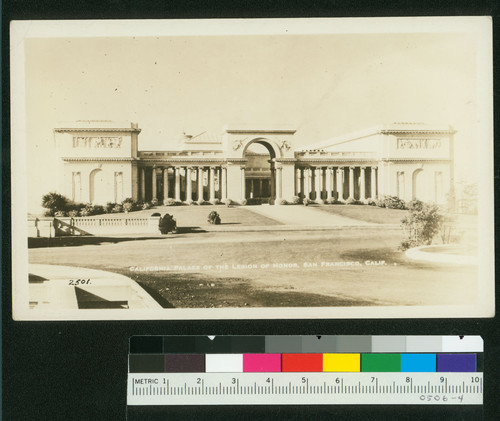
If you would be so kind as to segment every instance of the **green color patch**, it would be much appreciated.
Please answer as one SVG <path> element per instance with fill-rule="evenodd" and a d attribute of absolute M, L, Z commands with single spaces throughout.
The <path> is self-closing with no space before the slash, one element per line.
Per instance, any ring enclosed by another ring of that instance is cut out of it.
<path fill-rule="evenodd" d="M 361 372 L 401 372 L 401 354 L 361 354 Z"/>

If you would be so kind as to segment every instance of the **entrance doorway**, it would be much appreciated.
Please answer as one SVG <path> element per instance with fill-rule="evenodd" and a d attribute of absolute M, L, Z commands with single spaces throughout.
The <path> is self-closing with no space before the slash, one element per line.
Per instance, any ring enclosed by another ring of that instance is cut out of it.
<path fill-rule="evenodd" d="M 248 204 L 263 204 L 274 203 L 275 195 L 274 159 L 275 155 L 273 148 L 268 143 L 263 140 L 257 140 L 249 145 L 245 151 L 244 156 L 247 160 L 245 171 L 245 196 Z"/>

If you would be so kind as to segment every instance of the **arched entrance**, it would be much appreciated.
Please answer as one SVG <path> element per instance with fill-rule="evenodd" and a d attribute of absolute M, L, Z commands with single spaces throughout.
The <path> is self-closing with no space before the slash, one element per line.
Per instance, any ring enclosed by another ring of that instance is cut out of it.
<path fill-rule="evenodd" d="M 414 171 L 412 179 L 412 199 L 415 199 L 424 200 L 424 194 L 425 190 L 424 181 L 424 174 L 423 169 L 418 169 Z"/>
<path fill-rule="evenodd" d="M 275 163 L 276 153 L 270 143 L 264 139 L 257 139 L 248 144 L 243 151 L 243 156 L 247 161 L 245 167 L 245 198 L 248 204 L 274 203 L 276 190 Z"/>
<path fill-rule="evenodd" d="M 91 172 L 89 178 L 90 195 L 89 199 L 90 203 L 97 204 L 102 204 L 106 203 L 106 188 L 104 176 L 104 172 L 100 169 L 96 169 Z"/>

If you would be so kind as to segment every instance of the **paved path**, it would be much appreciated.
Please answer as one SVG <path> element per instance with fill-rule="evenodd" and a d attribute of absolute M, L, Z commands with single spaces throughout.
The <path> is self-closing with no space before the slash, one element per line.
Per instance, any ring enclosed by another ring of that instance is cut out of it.
<path fill-rule="evenodd" d="M 86 292 L 96 301 L 103 303 L 117 301 L 126 302 L 129 309 L 161 309 L 161 307 L 140 285 L 130 278 L 116 273 L 88 268 L 57 265 L 35 264 L 29 264 L 30 284 L 30 301 L 37 303 L 35 307 L 58 310 L 71 309 L 78 309 L 79 305 L 77 296 L 78 290 Z M 112 308 L 105 306 L 101 308 Z"/>
<path fill-rule="evenodd" d="M 350 218 L 321 211 L 312 207 L 300 206 L 284 206 L 248 206 L 247 209 L 278 221 L 285 225 L 300 226 L 320 226 L 324 227 L 355 226 L 362 226 L 379 225 Z"/>

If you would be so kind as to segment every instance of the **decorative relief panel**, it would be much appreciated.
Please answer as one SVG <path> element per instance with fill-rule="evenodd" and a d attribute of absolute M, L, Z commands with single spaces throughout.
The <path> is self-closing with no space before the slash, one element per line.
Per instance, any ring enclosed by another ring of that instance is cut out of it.
<path fill-rule="evenodd" d="M 442 147 L 441 139 L 425 139 L 403 138 L 397 138 L 397 148 L 400 149 L 438 149 Z"/>
<path fill-rule="evenodd" d="M 73 148 L 121 148 L 122 141 L 122 137 L 73 137 Z"/>

